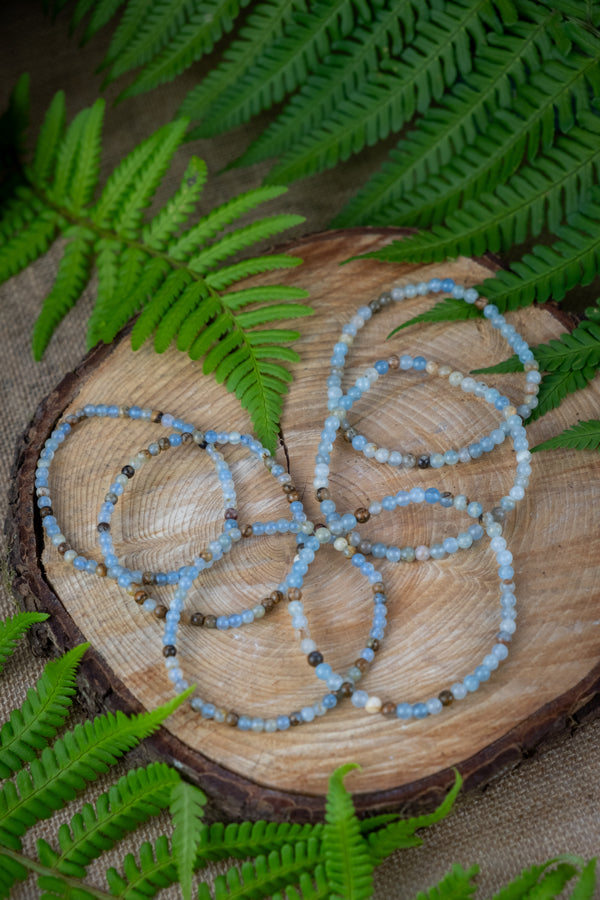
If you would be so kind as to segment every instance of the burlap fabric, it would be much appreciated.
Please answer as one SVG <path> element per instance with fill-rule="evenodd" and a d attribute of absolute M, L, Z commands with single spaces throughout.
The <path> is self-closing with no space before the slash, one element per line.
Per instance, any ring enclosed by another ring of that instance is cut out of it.
<path fill-rule="evenodd" d="M 379 869 L 375 896 L 380 900 L 406 900 L 437 881 L 455 863 L 480 865 L 480 897 L 489 896 L 525 867 L 566 851 L 588 858 L 596 854 L 600 844 L 600 722 L 594 721 L 573 731 L 488 787 L 483 793 L 461 797 L 451 818 L 428 831 L 422 848 L 398 852 Z M 85 354 L 85 323 L 90 310 L 93 284 L 79 305 L 60 326 L 41 364 L 33 363 L 30 341 L 33 324 L 56 271 L 58 253 L 51 252 L 0 289 L 1 395 L 4 430 L 3 451 L 0 455 L 0 497 L 2 519 L 6 512 L 6 500 L 14 447 L 40 401 Z M 93 101 L 99 92 L 100 77 L 93 73 L 107 46 L 110 30 L 106 29 L 83 50 L 68 36 L 67 17 L 61 17 L 54 23 L 44 17 L 39 0 L 5 0 L 0 6 L 0 97 L 2 108 L 20 72 L 31 73 L 32 115 L 31 134 L 35 134 L 48 103 L 57 89 L 65 89 L 70 117 Z M 198 66 L 172 84 L 111 109 L 121 84 L 108 90 L 102 166 L 105 174 L 139 141 L 169 119 L 190 87 L 198 80 L 205 66 Z M 273 206 L 274 211 L 287 209 L 305 215 L 307 222 L 297 233 L 322 230 L 354 186 L 364 179 L 365 163 L 349 162 L 333 173 L 299 183 Z M 213 174 L 222 169 L 261 127 L 261 122 L 219 139 L 199 142 L 182 150 L 162 189 L 164 197 L 173 191 L 190 152 L 203 156 Z M 24 643 L 7 666 L 0 693 L 0 718 L 4 719 L 43 669 L 43 661 L 33 657 Z M 214 176 L 205 190 L 203 201 L 206 209 L 242 190 L 261 183 L 261 167 Z M 110 858 L 113 864 L 146 839 L 152 839 L 169 827 L 166 817 L 141 829 Z M 4 564 L 0 581 L 0 615 L 5 616 L 15 608 L 10 591 L 10 575 Z M 125 762 L 120 769 L 98 783 L 66 811 L 70 815 L 86 800 L 91 800 L 125 770 Z M 40 896 L 33 879 L 17 887 L 12 895 L 19 900 Z M 51 840 L 67 813 L 61 813 L 35 831 Z M 179 892 L 173 888 L 161 896 L 176 897 Z M 104 883 L 99 869 L 97 886 Z"/>

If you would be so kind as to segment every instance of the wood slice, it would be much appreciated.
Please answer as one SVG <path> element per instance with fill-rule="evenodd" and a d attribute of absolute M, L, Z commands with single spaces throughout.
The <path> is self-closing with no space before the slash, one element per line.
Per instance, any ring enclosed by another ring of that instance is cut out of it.
<path fill-rule="evenodd" d="M 598 561 L 600 553 L 599 455 L 565 450 L 535 455 L 528 494 L 509 517 L 504 533 L 514 558 L 518 599 L 518 628 L 507 659 L 480 690 L 433 717 L 406 723 L 357 710 L 348 701 L 318 721 L 280 733 L 246 733 L 203 720 L 186 704 L 150 744 L 204 787 L 226 816 L 309 819 L 322 815 L 328 776 L 336 765 L 355 760 L 363 768 L 347 778 L 360 811 L 431 808 L 451 783 L 453 765 L 465 775 L 467 788 L 482 785 L 597 705 L 600 649 Z M 147 406 L 177 414 L 205 429 L 249 431 L 252 423 L 235 398 L 174 347 L 159 357 L 149 344 L 134 354 L 127 334 L 113 344 L 95 349 L 42 404 L 22 442 L 16 463 L 11 523 L 18 590 L 27 606 L 52 612 L 46 635 L 60 651 L 84 639 L 92 643 L 83 665 L 83 691 L 92 708 L 149 709 L 171 697 L 161 654 L 162 626 L 111 581 L 75 571 L 43 539 L 34 504 L 33 477 L 40 446 L 61 415 L 92 402 Z M 486 543 L 438 562 L 380 564 L 389 595 L 389 624 L 384 644 L 360 687 L 387 700 L 424 701 L 474 670 L 493 643 L 500 622 L 495 558 Z M 277 459 L 288 468 L 313 522 L 321 517 L 312 489 L 314 458 L 326 409 L 326 382 L 332 345 L 357 307 L 391 285 L 448 274 L 460 283 L 475 284 L 495 270 L 493 262 L 462 259 L 441 266 L 388 266 L 364 260 L 338 265 L 352 255 L 382 246 L 401 231 L 361 229 L 306 237 L 291 247 L 305 265 L 275 278 L 308 287 L 315 315 L 301 322 L 300 361 L 292 367 L 294 382 L 285 401 Z M 225 708 L 267 717 L 301 708 L 324 694 L 297 647 L 282 603 L 261 622 L 226 633 L 182 626 L 179 656 L 183 670 L 203 698 Z M 222 529 L 221 495 L 208 456 L 194 447 L 182 447 L 149 462 L 129 485 L 112 520 L 117 552 L 133 567 L 158 570 L 184 565 Z M 351 412 L 351 420 L 381 446 L 419 453 L 466 445 L 498 425 L 494 409 L 438 378 L 396 371 L 381 379 Z M 83 423 L 56 455 L 50 480 L 56 513 L 72 545 L 97 559 L 95 523 L 100 503 L 116 473 L 135 452 L 166 432 L 158 424 L 105 419 Z M 473 463 L 435 470 L 393 470 L 358 455 L 340 438 L 332 451 L 331 491 L 342 511 L 352 511 L 396 490 L 421 485 L 466 494 L 490 509 L 512 487 L 515 455 L 508 442 Z M 431 305 L 431 298 L 417 298 L 384 310 L 361 331 L 348 357 L 345 387 L 378 357 L 409 352 L 447 363 L 464 372 L 502 360 L 510 354 L 504 339 L 484 320 L 418 325 L 386 341 L 390 329 Z M 326 546 L 310 568 L 302 591 L 313 636 L 333 667 L 344 670 L 355 660 L 370 630 L 372 591 L 343 555 Z M 202 577 L 190 600 L 193 607 L 220 615 L 254 605 L 276 588 L 293 560 L 294 540 L 275 534 L 246 540 Z M 380 515 L 363 526 L 364 536 L 400 546 L 426 544 L 465 529 L 472 521 L 464 514 L 423 505 Z M 287 503 L 272 477 L 237 448 L 223 449 L 237 481 L 240 524 L 287 516 Z M 599 415 L 599 379 L 529 428 L 530 444 L 536 444 L 578 420 Z M 532 344 L 558 336 L 565 328 L 550 308 L 528 308 L 508 317 Z M 487 376 L 518 404 L 523 394 L 524 375 Z M 170 589 L 153 590 L 168 603 Z"/>

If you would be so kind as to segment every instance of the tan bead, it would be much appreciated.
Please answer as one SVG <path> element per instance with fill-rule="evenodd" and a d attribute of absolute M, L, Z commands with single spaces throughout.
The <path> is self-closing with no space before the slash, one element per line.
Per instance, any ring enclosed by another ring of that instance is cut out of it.
<path fill-rule="evenodd" d="M 504 418 L 507 419 L 511 416 L 517 414 L 517 410 L 516 409 L 513 405 L 508 405 L 510 406 L 505 407 L 502 413 Z"/>
<path fill-rule="evenodd" d="M 437 375 L 439 370 L 439 364 L 434 361 L 428 361 L 426 365 L 426 372 L 431 375 Z"/>
<path fill-rule="evenodd" d="M 169 608 L 162 604 L 158 604 L 154 610 L 154 614 L 157 619 L 161 620 L 165 618 Z"/>
<path fill-rule="evenodd" d="M 358 523 L 366 523 L 370 518 L 370 514 L 367 508 L 361 507 L 355 510 L 354 514 L 356 518 Z"/>
<path fill-rule="evenodd" d="M 387 360 L 388 366 L 392 369 L 398 369 L 399 367 L 399 357 L 396 355 L 391 355 Z"/>
<path fill-rule="evenodd" d="M 134 598 L 135 602 L 140 605 L 144 603 L 149 597 L 146 591 L 140 590 L 135 593 Z"/>
<path fill-rule="evenodd" d="M 288 601 L 296 601 L 301 599 L 302 593 L 300 589 L 295 587 L 290 587 L 292 588 L 288 588 L 287 595 Z"/>
<path fill-rule="evenodd" d="M 475 300 L 474 306 L 480 310 L 482 310 L 487 306 L 488 302 L 487 298 L 480 297 Z"/>
<path fill-rule="evenodd" d="M 381 709 L 381 713 L 385 716 L 391 716 L 395 714 L 396 710 L 396 705 L 391 701 L 387 701 L 382 704 Z"/>
<path fill-rule="evenodd" d="M 380 698 L 375 696 L 369 696 L 364 708 L 367 713 L 371 714 L 380 713 L 382 706 L 382 702 Z"/>
<path fill-rule="evenodd" d="M 441 364 L 438 369 L 438 375 L 441 377 L 448 377 L 452 371 L 451 366 L 445 364 Z"/>
<path fill-rule="evenodd" d="M 105 577 L 107 574 L 107 568 L 105 564 L 101 563 L 96 566 L 95 573 L 98 577 Z"/>

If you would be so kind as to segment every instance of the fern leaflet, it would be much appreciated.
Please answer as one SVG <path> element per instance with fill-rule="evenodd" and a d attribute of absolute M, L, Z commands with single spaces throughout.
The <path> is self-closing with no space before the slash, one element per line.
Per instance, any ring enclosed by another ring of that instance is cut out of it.
<path fill-rule="evenodd" d="M 55 734 L 66 718 L 75 690 L 75 672 L 81 658 L 89 645 L 82 644 L 67 653 L 57 660 L 48 663 L 35 688 L 29 688 L 25 702 L 20 709 L 15 709 L 0 731 L 0 777 L 4 778 L 21 768 L 23 762 L 33 760 L 38 750 L 42 749 Z"/>
<path fill-rule="evenodd" d="M 164 888 L 177 881 L 177 871 L 175 863 L 171 855 L 168 840 L 165 836 L 161 836 L 156 841 L 154 846 L 147 841 L 142 844 L 139 851 L 139 862 L 132 853 L 126 855 L 123 861 L 123 872 L 122 876 L 114 867 L 109 868 L 106 873 L 107 880 L 112 896 L 136 900 L 150 896 L 154 896 L 160 889 Z"/>
<path fill-rule="evenodd" d="M 587 420 L 564 430 L 559 434 L 533 447 L 531 452 L 561 448 L 581 450 L 600 450 L 600 420 Z"/>
<path fill-rule="evenodd" d="M 33 612 L 19 612 L 12 616 L 0 622 L 0 672 L 4 667 L 6 661 L 13 653 L 17 642 L 34 623 L 45 621 L 48 617 L 47 613 Z"/>
<path fill-rule="evenodd" d="M 172 850 L 176 860 L 183 900 L 191 900 L 192 884 L 192 878 L 195 865 L 197 847 L 201 834 L 205 827 L 203 821 L 204 807 L 207 798 L 199 789 L 178 779 L 172 788 L 170 804 L 170 809 L 174 825 L 174 831 L 172 841 Z"/>
<path fill-rule="evenodd" d="M 447 875 L 435 886 L 424 892 L 419 892 L 416 896 L 415 900 L 466 900 L 475 893 L 476 887 L 472 880 L 480 869 L 476 866 L 471 867 L 467 870 L 463 869 L 459 864 L 455 864 Z"/>
<path fill-rule="evenodd" d="M 368 845 L 361 833 L 359 824 L 351 798 L 343 784 L 345 774 L 358 766 L 349 764 L 340 768 L 330 777 L 326 811 L 326 821 L 323 837 L 323 848 L 325 859 L 325 870 L 330 883 L 332 900 L 360 900 L 372 896 L 372 880 L 373 862 L 370 856 Z"/>

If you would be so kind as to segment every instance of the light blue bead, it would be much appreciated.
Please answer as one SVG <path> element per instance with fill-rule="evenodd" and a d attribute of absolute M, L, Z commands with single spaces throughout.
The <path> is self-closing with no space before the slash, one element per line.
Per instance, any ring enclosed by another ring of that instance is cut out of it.
<path fill-rule="evenodd" d="M 444 278 L 441 283 L 441 290 L 447 293 L 455 290 L 456 286 L 454 280 L 450 278 Z"/>
<path fill-rule="evenodd" d="M 315 716 L 315 712 L 312 706 L 305 706 L 300 711 L 300 716 L 304 722 L 310 722 L 314 720 Z"/>
<path fill-rule="evenodd" d="M 432 504 L 439 502 L 441 496 L 440 491 L 436 488 L 428 488 L 425 492 L 425 498 L 424 498 L 427 503 Z"/>
<path fill-rule="evenodd" d="M 413 357 L 407 354 L 403 354 L 400 358 L 399 365 L 400 369 L 405 371 L 410 370 L 413 366 Z"/>
<path fill-rule="evenodd" d="M 416 488 L 410 489 L 409 495 L 411 502 L 416 503 L 422 503 L 425 499 L 425 491 L 421 488 Z"/>
<path fill-rule="evenodd" d="M 386 495 L 381 501 L 383 509 L 387 511 L 393 511 L 396 507 L 396 498 L 390 495 Z"/>
<path fill-rule="evenodd" d="M 472 674 L 465 677 L 463 681 L 464 686 L 469 692 L 473 692 L 477 690 L 479 686 L 479 680 L 475 674 Z"/>
<path fill-rule="evenodd" d="M 430 555 L 432 559 L 439 560 L 443 559 L 446 555 L 444 548 L 440 543 L 436 543 L 431 545 L 430 550 Z"/>
<path fill-rule="evenodd" d="M 374 369 L 380 374 L 386 374 L 389 369 L 389 363 L 385 360 L 379 360 L 375 362 Z"/>
<path fill-rule="evenodd" d="M 326 680 L 331 675 L 332 671 L 330 664 L 323 662 L 315 667 L 315 674 L 318 678 L 322 680 Z"/>
<path fill-rule="evenodd" d="M 87 558 L 81 556 L 77 556 L 73 561 L 73 567 L 79 570 L 85 570 L 87 562 Z"/>
<path fill-rule="evenodd" d="M 429 281 L 428 287 L 430 292 L 438 292 L 443 289 L 442 286 L 442 280 L 438 278 L 434 278 Z"/>
<path fill-rule="evenodd" d="M 457 552 L 459 548 L 459 544 L 456 538 L 452 537 L 447 537 L 443 542 L 443 547 L 448 554 Z"/>
<path fill-rule="evenodd" d="M 400 561 L 401 557 L 401 552 L 399 547 L 392 546 L 387 549 L 386 553 L 386 557 L 388 561 L 396 563 Z"/>
<path fill-rule="evenodd" d="M 398 491 L 395 497 L 397 506 L 404 507 L 410 505 L 410 497 L 408 492 L 404 490 L 400 490 L 402 491 Z"/>
<path fill-rule="evenodd" d="M 468 503 L 467 510 L 466 510 L 468 515 L 473 518 L 478 518 L 482 515 L 483 509 L 482 504 L 475 502 Z"/>
<path fill-rule="evenodd" d="M 404 702 L 397 705 L 396 710 L 396 714 L 399 719 L 407 720 L 412 718 L 413 714 L 413 707 L 411 703 Z"/>
<path fill-rule="evenodd" d="M 290 718 L 286 715 L 279 715 L 276 719 L 277 729 L 281 731 L 287 730 L 290 726 Z"/>
<path fill-rule="evenodd" d="M 360 657 L 366 660 L 367 662 L 371 662 L 374 658 L 375 654 L 371 648 L 365 648 L 360 652 Z"/>
<path fill-rule="evenodd" d="M 429 714 L 426 703 L 417 703 L 413 705 L 412 713 L 414 718 L 418 719 L 422 719 L 426 718 Z"/>
<path fill-rule="evenodd" d="M 427 364 L 427 360 L 421 356 L 416 356 L 413 361 L 413 369 L 416 371 L 424 371 Z"/>
<path fill-rule="evenodd" d="M 372 545 L 371 552 L 374 558 L 380 559 L 385 557 L 387 548 L 385 544 L 381 542 L 377 542 Z"/>
<path fill-rule="evenodd" d="M 328 709 L 334 708 L 337 704 L 337 698 L 332 694 L 326 694 L 322 699 L 323 705 Z"/>
<path fill-rule="evenodd" d="M 241 626 L 243 622 L 242 615 L 238 614 L 233 614 L 229 616 L 229 628 L 237 628 Z"/>
<path fill-rule="evenodd" d="M 367 692 L 363 690 L 355 690 L 351 697 L 351 701 L 354 706 L 358 708 L 361 708 L 365 706 L 367 702 L 369 696 Z"/>
<path fill-rule="evenodd" d="M 475 668 L 474 673 L 475 677 L 481 682 L 486 681 L 490 678 L 491 670 L 485 665 L 480 665 Z"/>
<path fill-rule="evenodd" d="M 239 717 L 237 724 L 237 727 L 239 730 L 246 731 L 250 730 L 252 726 L 252 719 L 248 716 L 244 715 Z"/>
<path fill-rule="evenodd" d="M 514 577 L 514 570 L 512 566 L 507 565 L 503 565 L 498 568 L 498 576 L 501 580 L 510 579 Z"/>
<path fill-rule="evenodd" d="M 352 439 L 352 446 L 354 450 L 361 451 L 364 449 L 368 442 L 365 436 L 361 435 L 358 435 Z"/>

